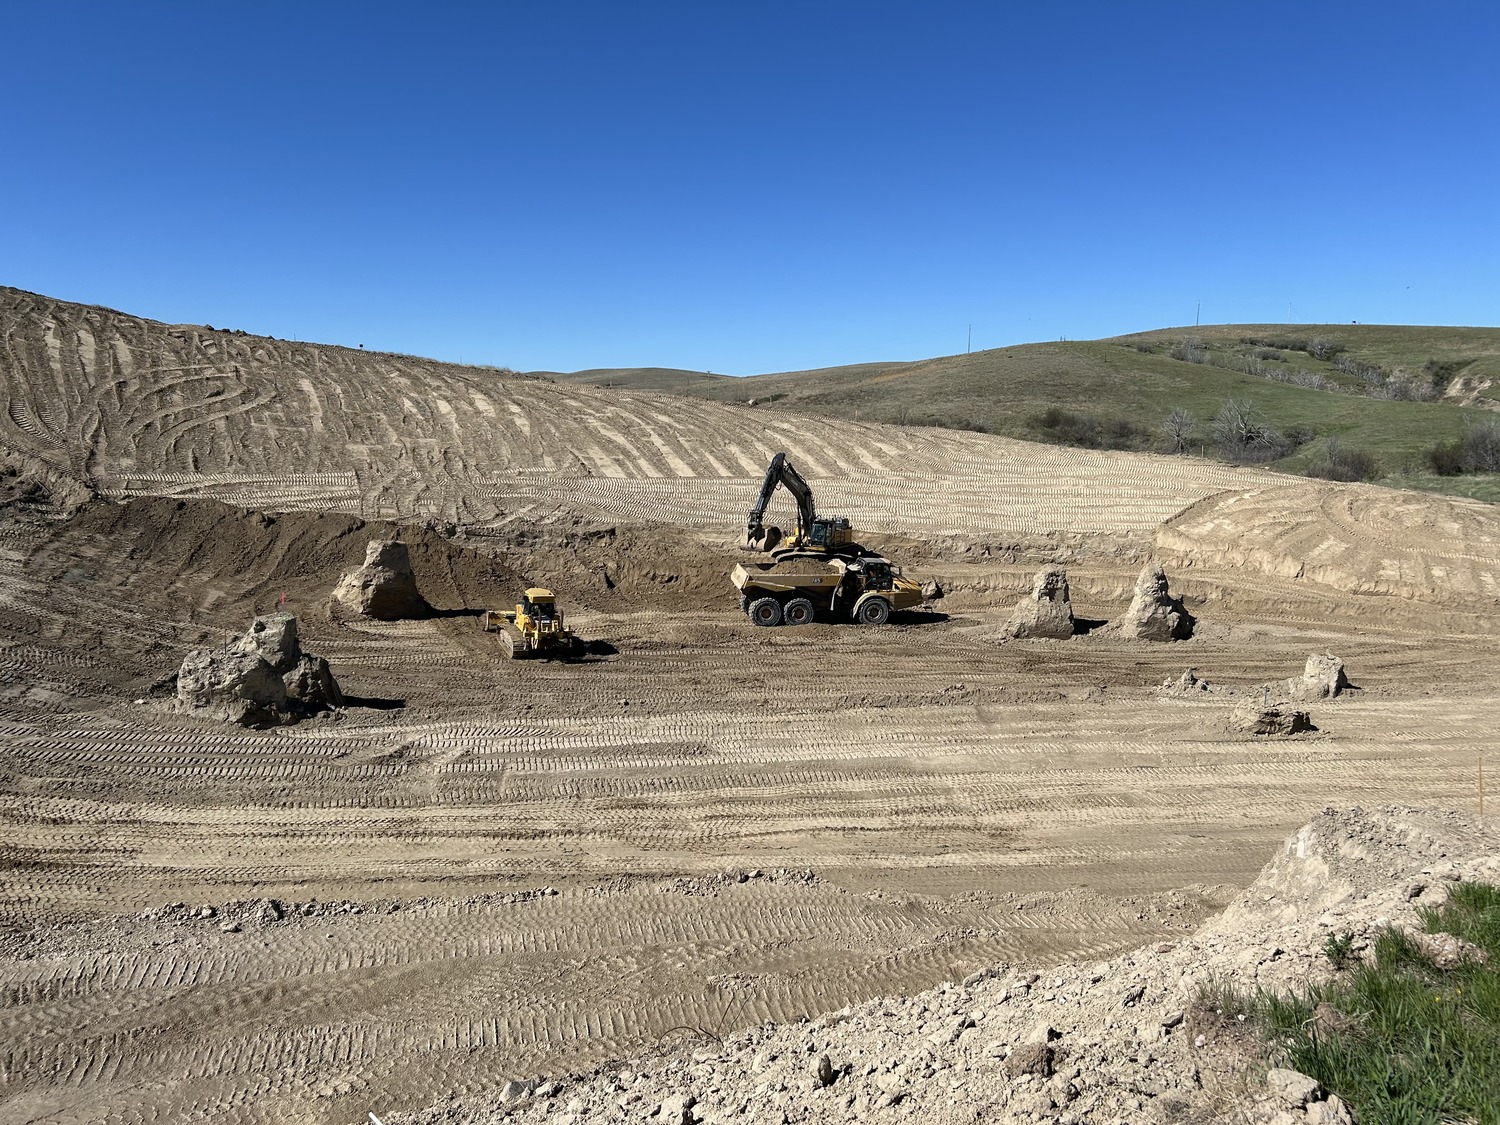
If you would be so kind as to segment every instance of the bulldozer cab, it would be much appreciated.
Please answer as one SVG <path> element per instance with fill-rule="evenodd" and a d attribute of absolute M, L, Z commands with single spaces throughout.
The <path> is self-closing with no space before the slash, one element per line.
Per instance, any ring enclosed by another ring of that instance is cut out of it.
<path fill-rule="evenodd" d="M 540 588 L 529 588 L 523 594 L 517 613 L 518 619 L 524 617 L 535 622 L 549 621 L 558 617 L 555 601 L 555 596 L 552 591 Z"/>

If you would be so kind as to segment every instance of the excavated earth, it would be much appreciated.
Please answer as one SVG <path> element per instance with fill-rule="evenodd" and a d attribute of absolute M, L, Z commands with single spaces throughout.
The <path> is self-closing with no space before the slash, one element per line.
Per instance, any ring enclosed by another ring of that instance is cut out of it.
<path fill-rule="evenodd" d="M 871 1037 L 906 1027 L 899 997 L 1006 965 L 1109 964 L 1123 952 L 1179 942 L 1241 895 L 1281 839 L 1325 806 L 1424 804 L 1472 811 L 1478 755 L 1493 745 L 1500 518 L 1486 504 L 1315 483 L 1193 460 L 1043 447 L 979 434 L 875 426 L 612 390 L 145 320 L 0 288 L 0 1120 L 354 1122 L 456 1096 L 482 1106 L 510 1080 L 584 1073 L 610 1059 L 707 1043 L 852 1007 Z M 771 454 L 785 448 L 830 510 L 846 513 L 914 577 L 938 579 L 948 597 L 881 628 L 753 629 L 728 581 L 737 535 Z M 174 710 L 172 676 L 188 649 L 226 643 L 260 611 L 295 612 L 305 648 L 328 658 L 349 706 L 264 732 L 210 723 Z M 370 541 L 400 532 L 432 615 L 412 622 L 336 621 L 327 598 Z M 1327 650 L 1343 658 L 1357 691 L 1311 707 L 1316 733 L 1267 741 L 1231 729 L 1230 712 Z M 507 662 L 477 619 L 533 583 L 552 587 L 590 648 L 573 662 Z M 1149 645 L 1096 628 L 1125 610 L 1142 565 L 1156 557 L 1199 624 L 1191 641 Z M 1065 565 L 1082 635 L 1063 641 L 1005 639 L 1010 611 L 1046 563 Z M 1191 667 L 1214 691 L 1162 691 Z"/>

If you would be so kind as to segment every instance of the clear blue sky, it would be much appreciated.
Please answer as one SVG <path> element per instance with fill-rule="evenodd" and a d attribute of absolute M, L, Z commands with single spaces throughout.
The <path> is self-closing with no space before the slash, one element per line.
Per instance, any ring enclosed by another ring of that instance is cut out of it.
<path fill-rule="evenodd" d="M 802 3 L 180 4 L 7 4 L 0 82 L 0 283 L 158 318 L 532 369 L 657 365 L 739 373 L 946 354 L 1004 344 L 1190 324 L 1201 300 L 1203 323 L 1286 321 L 1361 322 L 1495 324 L 1500 320 L 1500 5 L 1468 3 Z"/>

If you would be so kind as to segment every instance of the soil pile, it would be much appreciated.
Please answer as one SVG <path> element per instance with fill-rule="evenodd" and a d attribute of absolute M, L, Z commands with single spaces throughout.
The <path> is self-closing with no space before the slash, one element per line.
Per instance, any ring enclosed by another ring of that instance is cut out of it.
<path fill-rule="evenodd" d="M 1240 706 L 1231 713 L 1229 724 L 1231 729 L 1259 736 L 1287 736 L 1316 730 L 1307 711 L 1284 710 L 1274 708 L 1263 708 L 1253 703 Z"/>
<path fill-rule="evenodd" d="M 245 635 L 223 650 L 195 649 L 188 654 L 177 675 L 177 698 L 183 709 L 249 727 L 261 728 L 292 723 L 305 716 L 342 705 L 344 699 L 325 658 L 302 652 L 295 618 L 287 613 L 255 618 Z"/>
<path fill-rule="evenodd" d="M 406 544 L 398 540 L 374 540 L 367 545 L 364 563 L 341 578 L 332 595 L 332 606 L 361 616 L 384 620 L 416 619 L 429 616 L 431 608 L 419 591 Z"/>
<path fill-rule="evenodd" d="M 1330 654 L 1311 654 L 1308 659 L 1301 679 L 1290 681 L 1295 700 L 1316 701 L 1335 698 L 1350 687 L 1342 660 Z"/>
<path fill-rule="evenodd" d="M 486 1095 L 382 1119 L 412 1125 L 653 1120 L 683 1125 L 738 1121 L 911 1122 L 1161 1122 L 1193 1120 L 1350 1123 L 1345 1103 L 1296 1072 L 1267 1068 L 1251 1027 L 1212 1003 L 1214 981 L 1284 992 L 1329 978 L 1334 971 L 1322 950 L 1329 933 L 1349 933 L 1355 956 L 1370 957 L 1375 935 L 1386 924 L 1415 929 L 1418 908 L 1439 905 L 1456 879 L 1500 880 L 1496 835 L 1455 813 L 1395 807 L 1376 811 L 1327 809 L 1289 838 L 1255 883 L 1222 915 L 1182 942 L 1162 942 L 1109 961 L 1066 964 L 1040 971 L 1004 964 L 916 996 L 869 1002 L 797 1026 L 765 1026 L 717 1043 L 708 1039 L 611 1064 L 583 1076 L 512 1080 Z"/>
<path fill-rule="evenodd" d="M 1133 599 L 1127 611 L 1114 627 L 1124 636 L 1134 639 L 1162 642 L 1187 639 L 1192 636 L 1195 620 L 1184 607 L 1181 601 L 1170 594 L 1166 574 L 1160 564 L 1148 563 L 1141 571 L 1136 583 Z"/>
<path fill-rule="evenodd" d="M 1065 639 L 1072 636 L 1074 629 L 1066 570 L 1053 566 L 1044 568 L 1036 574 L 1030 595 L 1019 602 L 1008 621 L 1005 631 L 1007 635 L 1018 638 L 1035 637 L 1057 639 Z"/>

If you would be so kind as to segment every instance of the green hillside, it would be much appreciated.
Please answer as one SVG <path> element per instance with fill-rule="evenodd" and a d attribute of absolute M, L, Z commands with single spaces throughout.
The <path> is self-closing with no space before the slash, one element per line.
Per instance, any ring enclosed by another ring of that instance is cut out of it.
<path fill-rule="evenodd" d="M 1160 330 L 1107 340 L 1032 344 L 906 363 L 893 362 L 732 378 L 658 369 L 576 373 L 565 378 L 755 404 L 767 410 L 790 410 L 889 423 L 971 429 L 1029 439 L 1118 448 L 1162 449 L 1164 424 L 1174 411 L 1187 411 L 1192 423 L 1185 445 L 1193 454 L 1224 456 L 1211 424 L 1228 398 L 1247 406 L 1258 424 L 1275 433 L 1280 444 L 1256 449 L 1274 467 L 1297 473 L 1326 463 L 1329 437 L 1336 439 L 1341 455 L 1364 452 L 1374 459 L 1373 476 L 1386 482 L 1500 500 L 1500 482 L 1491 474 L 1439 477 L 1428 469 L 1425 453 L 1436 444 L 1457 440 L 1477 421 L 1494 418 L 1500 400 L 1500 329 L 1379 326 L 1236 325 Z"/>

